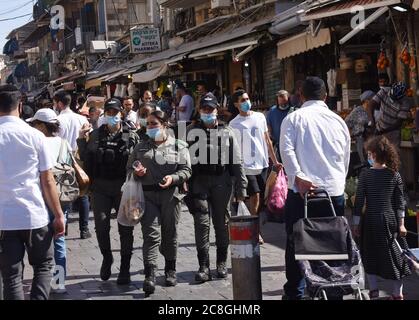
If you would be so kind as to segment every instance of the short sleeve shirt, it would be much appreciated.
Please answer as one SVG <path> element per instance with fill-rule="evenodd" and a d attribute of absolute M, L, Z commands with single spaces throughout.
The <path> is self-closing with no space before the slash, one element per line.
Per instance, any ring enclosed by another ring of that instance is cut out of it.
<path fill-rule="evenodd" d="M 0 230 L 26 230 L 42 228 L 49 223 L 48 214 L 42 194 L 40 182 L 40 173 L 48 170 L 52 168 L 54 164 L 46 142 L 46 137 L 39 131 L 31 127 L 19 118 L 11 116 L 0 117 Z"/>

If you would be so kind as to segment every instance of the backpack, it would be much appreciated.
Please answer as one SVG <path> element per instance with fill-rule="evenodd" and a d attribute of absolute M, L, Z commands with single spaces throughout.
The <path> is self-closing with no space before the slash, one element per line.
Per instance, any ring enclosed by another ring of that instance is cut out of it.
<path fill-rule="evenodd" d="M 66 142 L 63 138 L 62 140 L 59 155 L 57 160 L 57 164 L 53 167 L 52 171 L 56 184 L 60 203 L 65 204 L 70 203 L 74 201 L 78 198 L 80 193 L 79 186 L 77 181 L 75 169 L 71 166 L 67 164 L 62 162 L 62 154 L 64 150 L 64 145 Z"/>

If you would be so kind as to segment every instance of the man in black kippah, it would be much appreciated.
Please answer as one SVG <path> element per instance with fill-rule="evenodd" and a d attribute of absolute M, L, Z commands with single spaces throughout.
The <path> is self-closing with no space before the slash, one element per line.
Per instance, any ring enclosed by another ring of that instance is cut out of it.
<path fill-rule="evenodd" d="M 284 167 L 288 177 L 288 193 L 285 208 L 285 219 L 287 236 L 286 257 L 286 272 L 287 282 L 284 286 L 285 294 L 283 298 L 295 300 L 302 299 L 304 294 L 305 284 L 304 277 L 296 261 L 292 236 L 294 223 L 304 217 L 304 195 L 316 189 L 321 189 L 328 193 L 332 199 L 334 210 L 338 216 L 344 216 L 344 188 L 349 165 L 351 139 L 346 124 L 339 116 L 329 109 L 325 102 L 327 96 L 325 82 L 317 77 L 308 77 L 302 87 L 302 97 L 304 102 L 301 108 L 288 115 L 284 120 L 281 127 L 280 152 Z M 309 215 L 312 217 L 331 216 L 331 210 L 328 202 L 312 203 L 309 207 Z"/>

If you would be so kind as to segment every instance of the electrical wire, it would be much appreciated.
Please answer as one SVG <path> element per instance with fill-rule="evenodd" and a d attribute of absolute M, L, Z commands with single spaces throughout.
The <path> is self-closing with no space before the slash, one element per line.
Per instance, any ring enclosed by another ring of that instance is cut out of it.
<path fill-rule="evenodd" d="M 114 0 L 112 0 L 112 5 L 113 3 L 114 10 L 116 14 L 118 23 L 120 28 L 120 31 L 123 32 L 123 28 L 120 22 L 119 18 L 119 14 L 116 8 Z"/>
<path fill-rule="evenodd" d="M 140 22 L 137 15 L 136 8 L 135 6 L 134 8 L 134 5 L 133 0 L 128 1 L 131 3 L 133 11 L 134 11 L 135 17 L 138 24 L 140 24 Z M 129 11 L 129 8 L 128 9 Z"/>
<path fill-rule="evenodd" d="M 22 8 L 23 8 L 29 4 L 33 3 L 32 2 L 32 0 L 28 2 L 27 2 L 24 4 L 18 7 L 13 9 L 9 9 L 9 10 L 4 12 L 0 12 L 0 15 L 4 15 L 10 13 L 11 13 Z"/>
<path fill-rule="evenodd" d="M 25 17 L 31 15 L 32 15 L 32 13 L 28 13 L 30 14 L 27 14 L 19 16 L 8 18 L 4 19 L 0 19 L 0 22 L 13 20 L 19 18 Z"/>

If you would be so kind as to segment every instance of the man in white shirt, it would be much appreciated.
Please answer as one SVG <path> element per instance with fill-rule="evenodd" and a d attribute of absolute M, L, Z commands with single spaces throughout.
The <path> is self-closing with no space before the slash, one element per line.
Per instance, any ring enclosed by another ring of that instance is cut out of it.
<path fill-rule="evenodd" d="M 247 191 L 250 197 L 250 211 L 252 215 L 258 215 L 261 207 L 261 201 L 265 187 L 267 176 L 267 170 L 269 166 L 269 159 L 270 157 L 276 169 L 280 169 L 281 165 L 278 161 L 270 138 L 266 120 L 264 114 L 250 110 L 252 105 L 248 95 L 244 90 L 238 90 L 232 97 L 235 107 L 239 110 L 239 114 L 229 124 L 234 130 L 237 139 L 241 147 L 245 173 L 248 181 L 248 187 Z M 264 243 L 262 237 L 259 238 L 260 243 Z"/>
<path fill-rule="evenodd" d="M 129 121 L 133 123 L 135 125 L 137 122 L 137 114 L 134 110 L 133 112 L 134 103 L 133 98 L 128 96 L 123 98 L 123 109 L 124 107 L 123 116 L 125 121 Z"/>
<path fill-rule="evenodd" d="M 187 122 L 191 120 L 191 117 L 194 110 L 194 101 L 192 97 L 186 92 L 186 88 L 180 85 L 177 89 L 177 94 L 180 99 L 179 105 L 176 108 L 176 120 L 178 121 L 182 121 Z"/>
<path fill-rule="evenodd" d="M 326 93 L 326 87 L 324 81 L 317 77 L 308 77 L 303 85 L 302 94 L 304 103 L 300 109 L 288 115 L 284 120 L 281 127 L 280 152 L 284 167 L 288 176 L 289 190 L 285 208 L 285 218 L 287 235 L 286 260 L 286 272 L 287 282 L 284 286 L 285 295 L 283 299 L 301 299 L 304 293 L 305 283 L 299 267 L 295 260 L 293 243 L 291 237 L 293 224 L 304 216 L 304 203 L 303 198 L 304 194 L 317 188 L 325 189 L 331 197 L 337 215 L 344 216 L 344 192 L 346 176 L 348 171 L 350 155 L 350 134 L 345 122 L 325 105 Z M 322 216 L 332 214 L 328 202 L 310 203 L 309 210 L 310 217 Z"/>
<path fill-rule="evenodd" d="M 54 164 L 46 146 L 46 138 L 41 132 L 31 127 L 19 118 L 19 112 L 21 108 L 20 94 L 15 86 L 3 85 L 0 89 L 0 250 L 0 272 L 3 278 L 4 290 L 4 299 L 9 300 L 24 300 L 22 281 L 22 265 L 26 248 L 30 264 L 34 271 L 31 293 L 31 300 L 45 300 L 49 298 L 52 270 L 54 266 L 52 243 L 53 233 L 48 226 L 49 218 L 46 204 L 53 211 L 55 218 L 52 224 L 56 237 L 64 236 L 65 229 L 64 217 L 60 204 L 54 178 L 51 171 Z"/>
<path fill-rule="evenodd" d="M 71 95 L 63 90 L 59 90 L 54 93 L 53 97 L 54 107 L 59 113 L 58 118 L 60 125 L 59 137 L 66 139 L 69 143 L 74 153 L 77 149 L 77 140 L 80 130 L 84 124 L 89 124 L 88 119 L 81 115 L 75 113 L 70 109 L 71 99 Z M 89 200 L 87 194 L 78 199 L 79 213 L 79 219 L 80 239 L 89 239 L 91 236 L 88 226 L 89 218 Z"/>

